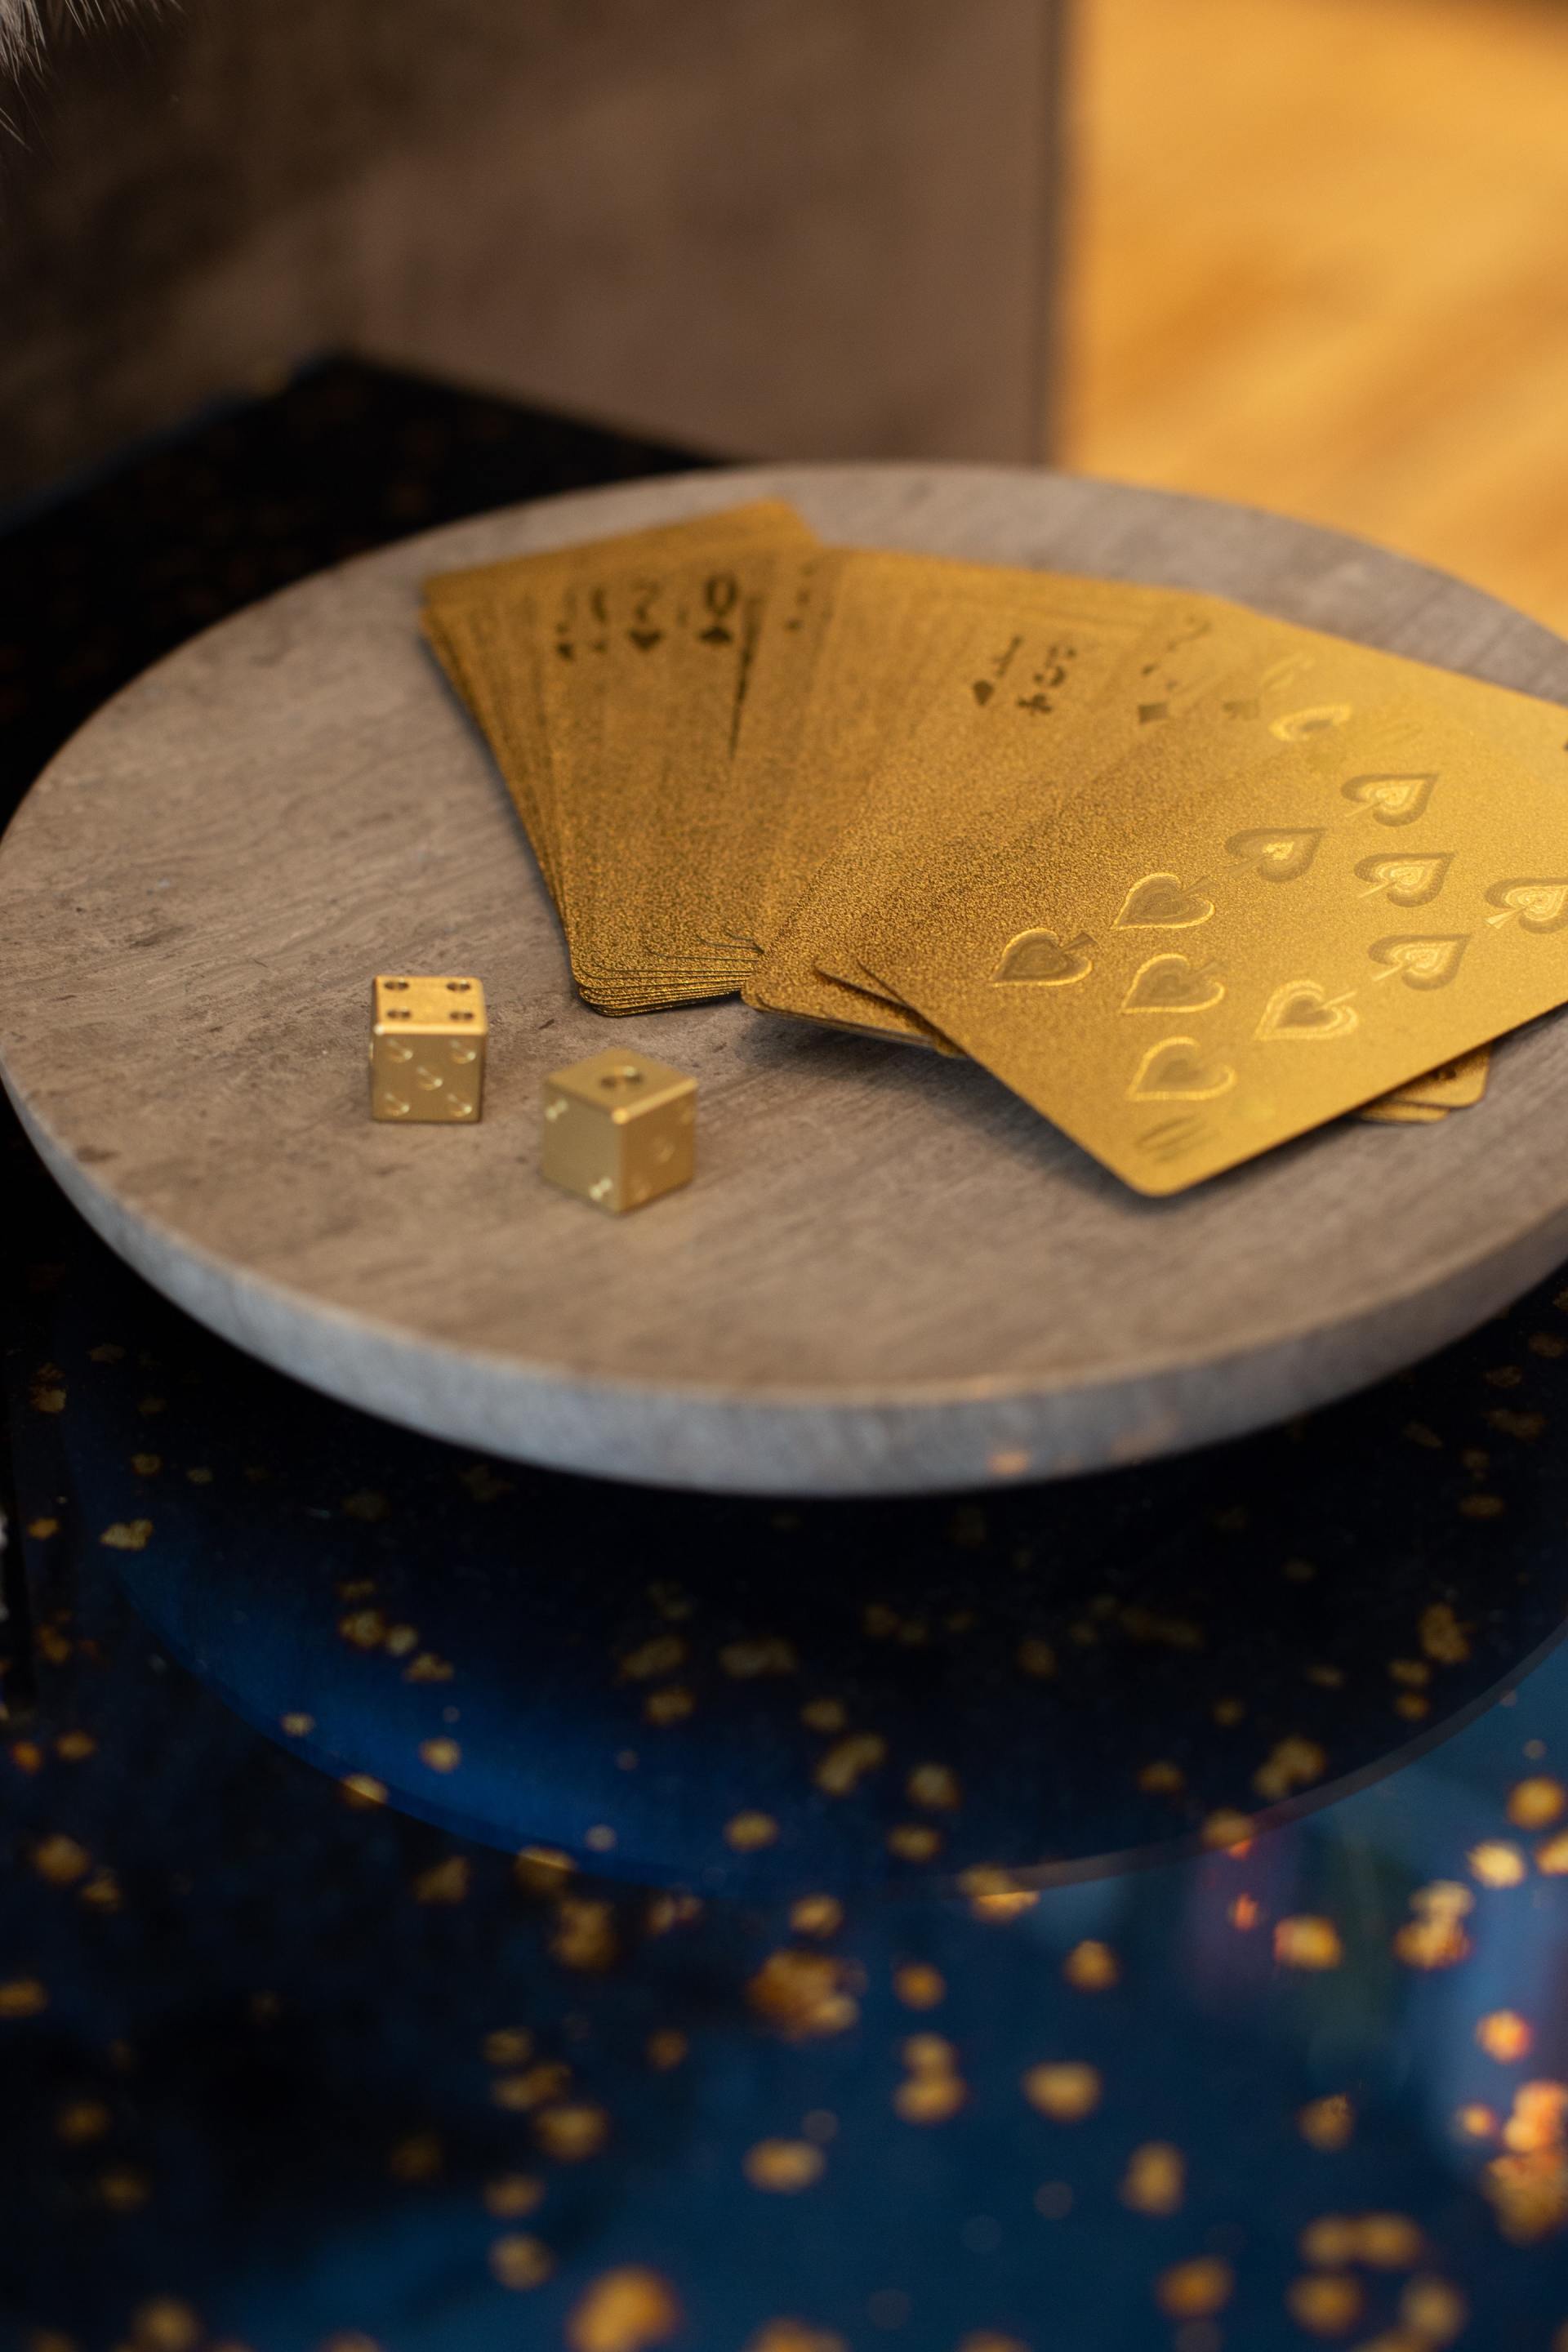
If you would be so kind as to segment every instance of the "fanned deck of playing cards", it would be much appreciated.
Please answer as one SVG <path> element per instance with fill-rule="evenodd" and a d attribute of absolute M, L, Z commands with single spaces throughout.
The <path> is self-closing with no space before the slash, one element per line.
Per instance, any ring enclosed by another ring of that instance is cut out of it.
<path fill-rule="evenodd" d="M 435 578 L 426 584 L 425 632 L 500 765 L 561 919 L 577 988 L 600 1011 L 628 1014 L 740 992 L 751 1005 L 973 1057 L 1138 1191 L 1170 1194 L 1341 1116 L 1427 1125 L 1481 1099 L 1490 1041 L 1568 1001 L 1568 710 L 1191 592 L 821 544 L 787 505 L 763 501 L 679 524 Z"/>

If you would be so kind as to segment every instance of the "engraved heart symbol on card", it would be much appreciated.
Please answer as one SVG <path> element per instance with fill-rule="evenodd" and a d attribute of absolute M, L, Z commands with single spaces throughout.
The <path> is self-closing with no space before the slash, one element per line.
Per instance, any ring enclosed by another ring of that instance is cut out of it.
<path fill-rule="evenodd" d="M 1124 1012 L 1149 1010 L 1199 1012 L 1218 1003 L 1226 993 L 1223 984 L 1213 976 L 1213 966 L 1195 967 L 1184 954 L 1169 952 L 1151 958 L 1138 970 L 1121 1008 Z"/>
<path fill-rule="evenodd" d="M 1487 920 L 1494 928 L 1517 914 L 1522 929 L 1537 933 L 1555 931 L 1568 922 L 1568 881 L 1544 880 L 1515 880 L 1498 883 L 1486 892 L 1488 901 L 1503 911 Z"/>
<path fill-rule="evenodd" d="M 1391 825 L 1415 823 L 1425 812 L 1437 780 L 1437 771 L 1408 773 L 1364 774 L 1352 778 L 1342 787 L 1343 796 L 1369 809 L 1378 823 Z"/>
<path fill-rule="evenodd" d="M 1427 903 L 1440 892 L 1452 861 L 1452 852 L 1429 855 L 1368 858 L 1356 865 L 1356 877 L 1372 886 L 1363 897 L 1384 891 L 1391 904 L 1408 908 Z"/>
<path fill-rule="evenodd" d="M 1468 935 L 1388 936 L 1373 943 L 1367 951 L 1372 958 L 1386 967 L 1377 980 L 1399 977 L 1414 989 L 1433 990 L 1448 984 L 1457 973 L 1469 940 Z"/>
<path fill-rule="evenodd" d="M 1060 986 L 1083 979 L 1092 968 L 1092 939 L 1082 933 L 1065 944 L 1056 931 L 1037 928 L 1016 935 L 1008 944 L 992 978 L 994 983 L 1024 982 Z"/>
<path fill-rule="evenodd" d="M 1115 928 L 1191 928 L 1208 919 L 1215 912 L 1213 902 L 1184 887 L 1174 873 L 1160 872 L 1146 877 L 1130 890 L 1115 919 Z"/>
<path fill-rule="evenodd" d="M 1331 999 L 1322 985 L 1310 980 L 1287 982 L 1270 995 L 1255 1034 L 1259 1041 L 1288 1039 L 1324 1041 L 1349 1034 L 1358 1026 L 1358 1013 L 1342 997 Z"/>
<path fill-rule="evenodd" d="M 1228 1065 L 1205 1059 L 1195 1039 L 1173 1036 L 1152 1047 L 1143 1055 L 1128 1091 L 1130 1099 L 1209 1099 L 1225 1092 L 1236 1083 L 1236 1073 Z"/>
<path fill-rule="evenodd" d="M 1225 844 L 1229 856 L 1252 865 L 1261 878 L 1276 882 L 1288 882 L 1306 874 L 1324 836 L 1323 829 L 1287 829 L 1258 828 L 1236 834 Z"/>

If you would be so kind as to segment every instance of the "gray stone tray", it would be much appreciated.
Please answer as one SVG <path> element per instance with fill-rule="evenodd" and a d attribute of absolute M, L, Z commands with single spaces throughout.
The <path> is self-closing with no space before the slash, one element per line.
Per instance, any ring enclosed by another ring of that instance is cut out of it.
<path fill-rule="evenodd" d="M 900 1492 L 1060 1475 L 1228 1436 L 1352 1390 L 1475 1325 L 1568 1255 L 1568 1028 L 1555 1016 L 1504 1045 L 1485 1103 L 1436 1127 L 1335 1126 L 1173 1202 L 1138 1199 L 976 1068 L 754 1014 L 733 1003 L 609 1025 L 574 1000 L 556 926 L 502 788 L 416 636 L 416 588 L 425 572 L 777 494 L 837 539 L 1187 584 L 1509 685 L 1568 698 L 1568 645 L 1478 591 L 1337 534 L 1210 502 L 1017 469 L 852 466 L 713 473 L 553 499 L 410 541 L 283 593 L 198 638 L 116 698 L 54 761 L 0 845 L 0 1065 L 28 1133 L 71 1199 L 117 1251 L 195 1316 L 289 1374 L 398 1422 L 505 1455 L 623 1478 L 750 1491 Z M 546 1186 L 536 1171 L 541 1076 L 620 1037 L 696 1073 L 702 1091 L 697 1184 L 639 1214 L 614 1222 Z M 368 982 L 374 970 L 475 971 L 485 982 L 494 1026 L 486 1117 L 476 1129 L 388 1129 L 365 1115 Z"/>

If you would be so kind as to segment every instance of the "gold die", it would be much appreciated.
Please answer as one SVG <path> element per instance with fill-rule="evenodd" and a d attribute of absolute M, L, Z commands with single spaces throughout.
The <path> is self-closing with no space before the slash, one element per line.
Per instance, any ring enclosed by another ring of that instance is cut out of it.
<path fill-rule="evenodd" d="M 408 1123 L 471 1124 L 480 1118 L 488 1027 L 482 987 L 478 980 L 468 976 L 377 976 L 373 982 L 373 1023 L 370 1052 L 372 1115 L 375 1119 Z"/>
<path fill-rule="evenodd" d="M 613 1049 L 550 1075 L 544 1084 L 542 1172 L 547 1179 L 614 1214 L 635 1209 L 690 1181 L 695 1169 L 696 1080 L 651 1057 L 627 1049 Z"/>

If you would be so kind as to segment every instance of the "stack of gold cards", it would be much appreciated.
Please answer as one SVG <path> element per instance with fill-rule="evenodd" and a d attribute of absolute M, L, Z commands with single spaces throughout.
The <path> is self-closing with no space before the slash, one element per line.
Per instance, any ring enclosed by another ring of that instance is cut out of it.
<path fill-rule="evenodd" d="M 436 578 L 426 584 L 426 634 L 500 765 L 561 918 L 579 991 L 606 1013 L 642 1012 L 738 992 L 753 1006 L 973 1056 L 1141 1192 L 1173 1193 L 1348 1112 L 1392 1124 L 1432 1124 L 1480 1100 L 1491 1039 L 1568 1001 L 1568 713 L 1559 707 L 1304 629 L 1192 592 L 821 545 L 790 508 L 767 501 L 640 533 Z"/>

